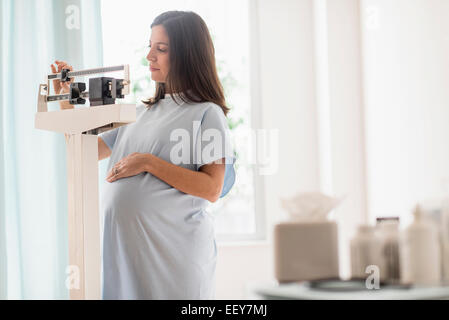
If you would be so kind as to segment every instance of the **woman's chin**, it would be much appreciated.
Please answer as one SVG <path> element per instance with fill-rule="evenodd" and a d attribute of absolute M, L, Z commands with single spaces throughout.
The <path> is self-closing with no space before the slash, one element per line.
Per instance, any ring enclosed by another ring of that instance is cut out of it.
<path fill-rule="evenodd" d="M 153 73 L 151 73 L 151 76 L 150 76 L 153 81 L 158 82 L 164 82 L 162 78 L 157 75 L 156 75 Z"/>

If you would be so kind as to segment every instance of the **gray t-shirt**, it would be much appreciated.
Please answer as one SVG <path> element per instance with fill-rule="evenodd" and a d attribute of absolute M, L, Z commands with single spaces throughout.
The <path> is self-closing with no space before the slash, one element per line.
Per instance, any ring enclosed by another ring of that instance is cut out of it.
<path fill-rule="evenodd" d="M 214 295 L 216 248 L 212 216 L 206 209 L 210 202 L 205 199 L 182 192 L 149 173 L 142 173 L 135 176 L 124 178 L 111 183 L 105 181 L 101 201 L 101 210 L 104 216 L 103 245 L 103 299 L 212 299 Z M 189 104 L 183 103 L 178 99 L 178 105 L 169 94 L 148 110 L 144 104 L 138 104 L 136 112 L 136 122 L 103 133 L 99 135 L 112 151 L 108 166 L 109 171 L 115 163 L 133 152 L 150 153 L 164 160 L 191 170 L 196 171 L 203 165 L 222 158 L 226 158 L 226 171 L 221 197 L 227 194 L 234 184 L 235 178 L 234 164 L 235 156 L 225 115 L 219 106 L 211 102 Z"/>

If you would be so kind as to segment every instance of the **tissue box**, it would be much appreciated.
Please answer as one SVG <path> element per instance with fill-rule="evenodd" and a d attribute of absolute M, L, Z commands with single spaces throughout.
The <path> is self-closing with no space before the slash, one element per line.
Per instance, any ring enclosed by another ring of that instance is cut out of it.
<path fill-rule="evenodd" d="M 274 232 L 275 277 L 280 282 L 313 280 L 339 277 L 338 248 L 338 232 L 337 223 L 330 221 L 325 221 L 321 222 L 286 222 L 275 225 Z"/>

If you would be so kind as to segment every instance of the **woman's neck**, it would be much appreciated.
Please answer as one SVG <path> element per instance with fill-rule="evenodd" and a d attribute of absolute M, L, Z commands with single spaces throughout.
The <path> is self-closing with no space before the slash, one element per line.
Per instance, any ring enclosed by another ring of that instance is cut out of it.
<path fill-rule="evenodd" d="M 164 90 L 165 94 L 171 94 L 172 92 L 172 91 L 165 82 L 164 84 Z"/>

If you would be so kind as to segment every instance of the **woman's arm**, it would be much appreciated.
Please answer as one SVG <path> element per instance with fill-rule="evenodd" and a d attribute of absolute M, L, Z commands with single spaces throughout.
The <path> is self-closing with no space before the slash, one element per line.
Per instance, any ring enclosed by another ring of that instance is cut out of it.
<path fill-rule="evenodd" d="M 217 201 L 222 192 L 225 170 L 224 158 L 215 162 L 201 166 L 199 171 L 190 170 L 173 164 L 151 154 L 133 153 L 116 164 L 109 173 L 107 179 L 110 183 L 118 179 L 130 176 L 136 175 L 142 172 L 148 172 L 175 188 L 182 192 L 203 198 L 212 202 Z M 114 175 L 114 168 L 118 169 L 118 174 Z"/>
<path fill-rule="evenodd" d="M 175 165 L 153 155 L 149 154 L 149 159 L 145 170 L 172 186 L 181 191 L 192 195 L 204 198 L 212 202 L 217 201 L 222 192 L 225 170 L 224 158 L 213 163 L 201 166 L 200 171 L 194 171 Z"/>
<path fill-rule="evenodd" d="M 98 155 L 99 161 L 109 157 L 111 155 L 111 151 L 104 141 L 103 142 L 102 138 L 98 137 Z"/>

